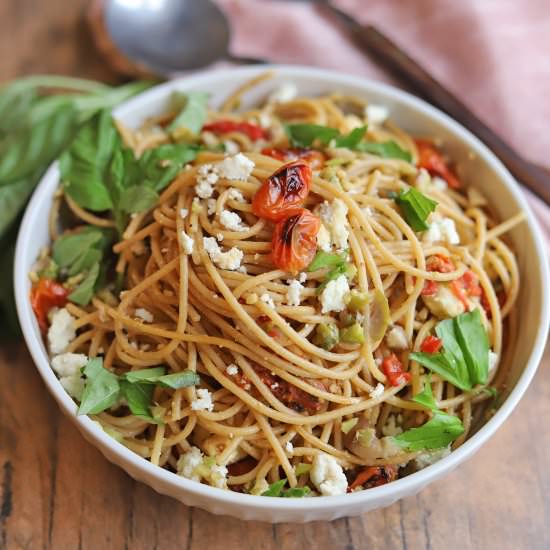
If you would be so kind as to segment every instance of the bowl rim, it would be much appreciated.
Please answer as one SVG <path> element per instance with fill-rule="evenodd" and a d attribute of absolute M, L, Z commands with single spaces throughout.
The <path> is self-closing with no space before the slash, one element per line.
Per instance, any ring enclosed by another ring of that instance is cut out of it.
<path fill-rule="evenodd" d="M 351 508 L 382 500 L 391 502 L 419 488 L 449 472 L 480 448 L 497 430 L 512 412 L 525 392 L 535 373 L 544 350 L 550 321 L 550 288 L 542 284 L 542 306 L 537 335 L 524 369 L 513 389 L 492 418 L 461 446 L 446 457 L 422 470 L 386 485 L 350 494 L 302 499 L 281 499 L 261 497 L 222 490 L 189 480 L 152 464 L 113 439 L 87 416 L 76 416 L 76 405 L 60 384 L 51 367 L 47 356 L 34 334 L 34 319 L 28 296 L 28 267 L 25 263 L 25 252 L 32 238 L 33 220 L 40 210 L 42 201 L 50 197 L 54 190 L 54 181 L 59 179 L 57 160 L 43 175 L 28 204 L 18 234 L 14 266 L 15 296 L 19 320 L 26 343 L 35 364 L 46 385 L 62 410 L 80 429 L 85 437 L 101 450 L 117 456 L 134 471 L 139 471 L 152 486 L 172 486 L 182 493 L 226 505 L 233 505 L 267 511 L 303 512 L 307 510 L 314 517 L 315 513 L 343 507 Z M 320 80 L 332 85 L 339 83 L 360 88 L 366 94 L 377 93 L 440 123 L 479 155 L 512 195 L 519 208 L 525 212 L 527 229 L 533 239 L 537 254 L 537 275 L 542 281 L 549 280 L 550 276 L 543 239 L 537 223 L 517 182 L 487 146 L 452 118 L 423 100 L 393 86 L 366 78 L 337 71 L 297 65 L 274 65 L 223 69 L 197 73 L 160 84 L 138 95 L 122 104 L 114 110 L 114 115 L 123 116 L 138 106 L 166 96 L 173 90 L 195 88 L 229 76 L 236 84 L 270 69 L 284 78 L 304 76 Z"/>

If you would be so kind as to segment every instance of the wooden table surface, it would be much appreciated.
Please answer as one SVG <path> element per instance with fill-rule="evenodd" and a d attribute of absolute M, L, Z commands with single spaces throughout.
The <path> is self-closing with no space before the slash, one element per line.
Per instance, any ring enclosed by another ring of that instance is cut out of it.
<path fill-rule="evenodd" d="M 45 388 L 22 342 L 0 348 L 0 549 L 145 549 L 307 549 L 466 549 L 550 549 L 550 347 L 527 394 L 508 422 L 475 457 L 444 479 L 433 484 L 418 495 L 360 517 L 304 525 L 247 523 L 189 508 L 138 483 L 103 458 L 62 415 Z M 86 0 L 3 0 L 0 4 L 0 81 L 31 73 L 63 73 L 117 82 L 94 52 L 80 15 Z"/>

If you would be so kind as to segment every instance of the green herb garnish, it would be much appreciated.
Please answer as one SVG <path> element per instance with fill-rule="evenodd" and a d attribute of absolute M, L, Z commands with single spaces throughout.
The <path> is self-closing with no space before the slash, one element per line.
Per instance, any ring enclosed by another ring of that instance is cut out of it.
<path fill-rule="evenodd" d="M 362 142 L 357 145 L 357 150 L 373 154 L 385 158 L 394 158 L 403 160 L 408 162 L 412 162 L 412 156 L 410 152 L 403 149 L 393 140 L 379 143 L 377 142 Z"/>
<path fill-rule="evenodd" d="M 190 92 L 185 94 L 180 92 L 175 92 L 172 98 L 172 102 L 179 112 L 166 129 L 176 138 L 185 137 L 194 137 L 199 134 L 207 117 L 207 110 L 208 94 L 204 92 Z"/>
<path fill-rule="evenodd" d="M 263 496 L 275 497 L 290 498 L 299 498 L 304 497 L 309 495 L 311 491 L 310 491 L 309 487 L 298 487 L 290 488 L 284 491 L 284 487 L 287 482 L 286 477 L 280 480 L 271 484 L 267 490 L 260 495 Z"/>
<path fill-rule="evenodd" d="M 426 222 L 430 213 L 434 211 L 438 203 L 427 197 L 415 188 L 412 187 L 406 191 L 403 191 L 394 199 L 398 205 L 404 218 L 414 231 L 422 231 L 426 230 L 430 227 Z"/>
<path fill-rule="evenodd" d="M 80 405 L 78 411 L 78 415 L 87 414 L 97 414 L 111 407 L 117 400 L 120 394 L 120 384 L 116 375 L 103 367 L 103 362 L 102 358 L 91 358 L 83 369 L 83 373 L 86 378 L 86 382 Z"/>

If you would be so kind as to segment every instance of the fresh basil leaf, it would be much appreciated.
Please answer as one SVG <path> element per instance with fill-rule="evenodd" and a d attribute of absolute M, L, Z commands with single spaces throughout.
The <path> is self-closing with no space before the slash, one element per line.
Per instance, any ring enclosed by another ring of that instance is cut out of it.
<path fill-rule="evenodd" d="M 25 179 L 11 182 L 6 185 L 0 185 L 0 237 L 5 234 L 19 214 L 39 179 L 39 175 L 34 175 Z"/>
<path fill-rule="evenodd" d="M 155 384 L 159 378 L 164 375 L 166 370 L 165 367 L 152 367 L 152 368 L 130 371 L 125 374 L 121 377 L 131 383 L 145 383 Z"/>
<path fill-rule="evenodd" d="M 261 494 L 261 496 L 280 497 L 284 487 L 287 482 L 286 477 L 280 480 L 271 484 L 267 490 Z"/>
<path fill-rule="evenodd" d="M 437 404 L 434 398 L 431 386 L 431 377 L 429 374 L 424 386 L 423 390 L 418 394 L 412 398 L 413 401 L 431 410 L 437 410 Z"/>
<path fill-rule="evenodd" d="M 434 411 L 433 416 L 427 423 L 419 427 L 410 429 L 398 435 L 393 437 L 394 442 L 410 451 L 427 450 L 443 448 L 447 446 L 464 432 L 464 427 L 459 418 L 439 411 Z"/>
<path fill-rule="evenodd" d="M 430 213 L 434 211 L 438 203 L 430 199 L 415 188 L 412 187 L 406 191 L 402 191 L 395 200 L 400 208 L 402 215 L 414 231 L 423 231 L 428 229 L 427 219 Z"/>
<path fill-rule="evenodd" d="M 54 243 L 52 253 L 53 260 L 62 268 L 67 268 L 79 261 L 82 256 L 86 254 L 87 250 L 97 243 L 101 240 L 102 235 L 100 230 L 90 230 L 66 235 L 61 235 Z"/>
<path fill-rule="evenodd" d="M 84 368 L 83 373 L 86 378 L 84 391 L 78 411 L 78 415 L 87 414 L 97 414 L 111 407 L 118 399 L 120 392 L 120 386 L 117 376 L 103 367 L 103 362 L 102 358 L 91 358 Z"/>
<path fill-rule="evenodd" d="M 120 387 L 121 393 L 126 399 L 130 410 L 132 414 L 139 417 L 155 423 L 157 422 L 152 415 L 151 408 L 154 389 L 154 386 L 146 383 L 132 383 L 126 380 L 120 380 Z"/>
<path fill-rule="evenodd" d="M 328 267 L 337 267 L 346 264 L 348 254 L 347 250 L 340 254 L 330 253 L 322 251 L 318 251 L 312 262 L 308 265 L 307 270 L 309 272 L 317 271 L 317 270 Z"/>
<path fill-rule="evenodd" d="M 316 141 L 324 145 L 328 145 L 332 139 L 334 139 L 338 137 L 340 133 L 337 129 L 319 125 L 311 124 L 293 124 L 285 126 L 285 130 L 293 147 L 310 147 Z"/>
<path fill-rule="evenodd" d="M 68 297 L 69 300 L 80 305 L 87 305 L 93 297 L 100 271 L 100 264 L 98 262 L 92 266 L 83 280 L 79 285 Z"/>
<path fill-rule="evenodd" d="M 174 104 L 181 110 L 168 126 L 167 131 L 171 133 L 177 132 L 183 129 L 189 132 L 190 136 L 197 136 L 200 132 L 207 118 L 207 112 L 208 94 L 203 92 L 189 92 L 185 94 L 180 92 L 175 92 L 172 99 Z"/>
<path fill-rule="evenodd" d="M 71 277 L 85 271 L 89 271 L 95 264 L 99 264 L 102 258 L 102 251 L 95 248 L 91 248 L 86 250 L 73 264 L 69 270 L 68 275 Z"/>
<path fill-rule="evenodd" d="M 310 495 L 311 491 L 308 486 L 298 487 L 290 488 L 284 491 L 281 496 L 285 498 L 300 498 L 305 497 Z"/>
<path fill-rule="evenodd" d="M 365 126 L 353 129 L 349 134 L 335 138 L 335 146 L 339 148 L 347 148 L 352 150 L 357 149 L 364 136 L 368 127 Z"/>
<path fill-rule="evenodd" d="M 479 384 L 485 384 L 488 378 L 489 364 L 489 343 L 486 331 L 483 325 L 479 308 L 472 311 L 460 315 L 453 320 L 455 329 L 456 337 L 462 351 L 469 373 L 472 385 Z"/>
<path fill-rule="evenodd" d="M 394 141 L 390 140 L 382 143 L 370 142 L 362 142 L 357 145 L 357 150 L 380 156 L 384 158 L 394 158 L 404 160 L 408 162 L 412 162 L 412 157 L 411 153 L 403 149 Z"/>
<path fill-rule="evenodd" d="M 174 373 L 161 376 L 158 378 L 158 382 L 160 385 L 174 389 L 178 389 L 200 384 L 200 377 L 194 372 L 190 370 L 185 370 L 183 371 Z"/>
<path fill-rule="evenodd" d="M 137 213 L 145 211 L 154 206 L 159 197 L 158 193 L 146 185 L 140 185 L 127 188 L 121 194 L 118 206 L 121 210 L 127 213 Z"/>
<path fill-rule="evenodd" d="M 410 354 L 410 358 L 414 360 L 438 374 L 444 379 L 462 390 L 467 391 L 472 388 L 468 375 L 464 375 L 464 371 L 463 364 L 459 363 L 448 353 L 441 353 L 434 354 L 419 352 L 414 352 Z"/>

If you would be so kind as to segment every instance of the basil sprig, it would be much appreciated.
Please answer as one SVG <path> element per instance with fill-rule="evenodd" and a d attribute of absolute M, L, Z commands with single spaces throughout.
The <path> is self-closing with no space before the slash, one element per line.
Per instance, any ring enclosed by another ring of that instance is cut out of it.
<path fill-rule="evenodd" d="M 430 213 L 434 211 L 438 203 L 426 196 L 415 188 L 411 187 L 407 191 L 403 191 L 394 197 L 394 199 L 398 205 L 404 218 L 412 229 L 417 232 L 429 229 L 429 225 L 426 223 Z"/>
<path fill-rule="evenodd" d="M 479 308 L 470 312 L 464 313 L 452 319 L 444 320 L 438 323 L 435 328 L 436 333 L 443 343 L 442 351 L 434 354 L 419 352 L 411 353 L 410 358 L 418 362 L 457 387 L 465 391 L 471 390 L 475 384 L 486 384 L 488 378 L 489 364 L 489 344 L 487 334 L 482 322 Z"/>
<path fill-rule="evenodd" d="M 152 410 L 154 387 L 158 385 L 174 389 L 189 387 L 200 383 L 200 378 L 196 373 L 189 370 L 167 374 L 164 367 L 157 367 L 128 372 L 119 376 L 104 368 L 102 358 L 91 358 L 83 369 L 83 373 L 86 379 L 84 391 L 77 414 L 97 414 L 109 408 L 117 402 L 121 397 L 125 399 L 132 414 L 153 423 L 161 422 Z"/>
<path fill-rule="evenodd" d="M 398 435 L 393 437 L 394 442 L 410 451 L 441 449 L 447 446 L 464 432 L 464 427 L 459 418 L 444 412 L 438 409 L 432 391 L 429 376 L 422 392 L 413 398 L 412 400 L 424 406 L 432 411 L 432 418 L 422 426 L 416 428 L 412 428 Z"/>
<path fill-rule="evenodd" d="M 307 496 L 311 493 L 309 487 L 298 487 L 290 488 L 285 490 L 284 488 L 287 482 L 286 477 L 280 480 L 271 484 L 267 490 L 263 492 L 261 496 L 277 497 L 288 498 L 301 498 Z"/>

